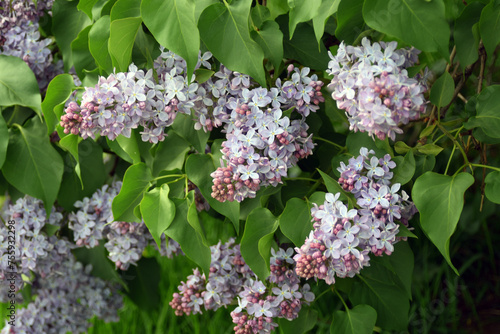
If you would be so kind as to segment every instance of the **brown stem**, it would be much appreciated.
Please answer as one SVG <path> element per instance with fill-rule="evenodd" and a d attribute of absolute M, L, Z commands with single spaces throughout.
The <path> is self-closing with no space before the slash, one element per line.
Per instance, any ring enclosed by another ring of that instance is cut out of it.
<path fill-rule="evenodd" d="M 481 39 L 479 46 L 479 50 L 480 66 L 480 70 L 478 80 L 477 94 L 481 93 L 485 67 L 486 59 L 486 54 L 484 46 Z"/>

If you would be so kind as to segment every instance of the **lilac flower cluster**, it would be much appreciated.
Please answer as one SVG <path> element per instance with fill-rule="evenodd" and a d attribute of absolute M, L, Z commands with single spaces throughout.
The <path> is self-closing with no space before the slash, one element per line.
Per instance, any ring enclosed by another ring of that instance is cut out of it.
<path fill-rule="evenodd" d="M 391 184 L 390 178 L 394 175 L 391 171 L 396 165 L 387 154 L 384 158 L 379 159 L 373 155 L 373 151 L 362 148 L 358 157 L 350 159 L 348 166 L 341 162 L 339 183 L 345 191 L 349 191 L 355 196 L 359 209 L 349 209 L 345 204 L 338 200 L 340 193 L 335 194 L 327 193 L 325 203 L 320 206 L 315 205 L 311 210 L 314 230 L 310 234 L 302 247 L 296 249 L 298 254 L 293 258 L 297 263 L 296 271 L 299 276 L 309 279 L 314 277 L 325 280 L 327 284 L 334 284 L 335 276 L 342 277 L 352 277 L 360 272 L 362 268 L 369 265 L 369 253 L 380 256 L 384 253 L 390 255 L 394 250 L 393 244 L 401 239 L 395 236 L 399 233 L 398 221 L 407 226 L 416 209 L 405 193 L 399 196 L 400 183 Z"/>
<path fill-rule="evenodd" d="M 29 196 L 26 196 L 17 200 L 15 204 L 9 206 L 5 213 L 8 218 L 15 221 L 15 252 L 14 257 L 16 261 L 12 264 L 17 268 L 19 278 L 23 275 L 29 277 L 31 271 L 38 271 L 37 267 L 40 259 L 46 257 L 49 252 L 53 249 L 56 237 L 48 237 L 43 230 L 47 224 L 60 226 L 63 215 L 53 208 L 48 219 L 46 217 L 46 212 L 42 201 L 33 198 Z M 8 229 L 2 224 L 0 224 L 0 280 L 4 280 L 6 272 L 12 272 L 9 268 L 8 243 L 9 238 Z M 15 281 L 20 289 L 23 285 L 23 281 L 20 279 Z M 2 293 L 2 297 L 7 295 Z"/>
<path fill-rule="evenodd" d="M 319 103 L 324 101 L 321 91 L 322 83 L 315 75 L 309 76 L 309 68 L 297 69 L 292 66 L 288 70 L 294 74 L 282 84 L 280 79 L 276 79 L 276 86 L 269 90 L 261 87 L 248 90 L 250 83 L 242 79 L 235 73 L 224 71 L 226 77 L 216 82 L 215 87 L 221 86 L 220 81 L 225 82 L 223 87 L 229 87 L 231 96 L 219 100 L 218 106 L 214 110 L 215 117 L 223 122 L 227 140 L 222 145 L 223 158 L 228 165 L 220 167 L 211 174 L 213 179 L 212 197 L 220 201 L 240 201 L 248 197 L 253 198 L 260 187 L 269 185 L 276 186 L 287 173 L 288 169 L 296 164 L 298 160 L 311 155 L 314 145 L 308 132 L 308 126 L 304 121 L 311 111 L 317 111 Z M 284 116 L 282 110 L 295 109 L 299 115 L 298 119 L 291 120 L 288 116 Z M 216 93 L 222 95 L 221 90 Z M 221 71 L 218 77 L 222 77 Z"/>
<path fill-rule="evenodd" d="M 178 288 L 180 293 L 174 293 L 170 306 L 175 310 L 175 314 L 179 316 L 184 314 L 201 313 L 203 307 L 207 310 L 216 310 L 222 306 L 227 306 L 237 298 L 238 306 L 231 314 L 235 327 L 235 333 L 267 333 L 278 325 L 272 319 L 277 318 L 284 318 L 291 320 L 297 317 L 302 304 L 314 301 L 314 295 L 310 290 L 309 285 L 300 286 L 300 281 L 293 268 L 293 249 L 272 251 L 271 266 L 271 274 L 268 279 L 271 287 L 269 288 L 261 281 L 255 275 L 241 257 L 239 246 L 234 244 L 234 239 L 230 239 L 226 244 L 219 243 L 211 248 L 212 260 L 208 279 L 196 269 Z"/>
<path fill-rule="evenodd" d="M 17 268 L 16 283 L 17 292 L 26 284 L 30 284 L 33 301 L 29 303 L 27 307 L 17 311 L 15 327 L 6 323 L 1 333 L 37 333 L 86 332 L 90 324 L 88 320 L 96 316 L 107 321 L 117 321 L 116 315 L 118 309 L 121 305 L 121 296 L 116 294 L 116 287 L 90 275 L 91 266 L 85 268 L 76 260 L 70 251 L 76 246 L 64 238 L 59 238 L 54 235 L 49 237 L 45 232 L 49 225 L 60 226 L 63 216 L 53 208 L 48 220 L 42 201 L 26 196 L 17 200 L 15 204 L 9 206 L 5 213 L 9 220 L 15 220 L 16 243 L 13 267 Z M 8 231 L 5 226 L 0 225 L 0 279 L 4 280 L 6 272 L 16 272 L 12 268 L 5 253 L 7 249 Z M 6 284 L 0 284 L 1 298 L 0 302 L 7 302 L 2 299 L 9 295 L 4 291 Z M 21 294 L 17 293 L 15 298 L 18 303 L 21 298 Z"/>
<path fill-rule="evenodd" d="M 194 101 L 200 98 L 196 94 L 198 84 L 193 82 L 189 85 L 186 76 L 186 65 L 184 60 L 170 52 L 163 52 L 154 64 L 158 79 L 158 84 L 153 77 L 153 70 L 144 71 L 139 69 L 133 64 L 129 66 L 129 71 L 111 74 L 106 78 L 101 76 L 96 87 L 86 87 L 81 99 L 81 103 L 71 102 L 65 110 L 66 114 L 61 117 L 60 125 L 64 128 L 64 132 L 79 135 L 84 139 L 89 137 L 93 138 L 97 135 L 105 136 L 112 140 L 121 135 L 130 137 L 132 129 L 142 126 L 141 136 L 142 140 L 157 143 L 165 139 L 165 128 L 171 125 L 175 119 L 177 112 L 189 114 L 194 106 Z M 205 64 L 204 57 L 200 55 L 200 64 Z"/>
<path fill-rule="evenodd" d="M 332 96 L 337 102 L 338 109 L 344 109 L 349 120 L 351 130 L 365 132 L 372 136 L 374 135 L 383 140 L 387 136 L 394 140 L 396 133 L 403 133 L 397 124 L 406 124 L 410 121 L 418 119 L 425 110 L 426 104 L 423 94 L 427 91 L 426 78 L 409 78 L 406 68 L 412 66 L 417 62 L 420 51 L 413 48 L 396 50 L 397 42 L 386 43 L 382 42 L 371 44 L 367 38 L 363 38 L 361 47 L 345 46 L 342 41 L 335 56 L 329 53 L 331 60 L 328 65 L 327 73 L 333 76 L 332 82 L 327 86 L 333 90 Z"/>
<path fill-rule="evenodd" d="M 78 210 L 68 215 L 69 227 L 74 233 L 74 239 L 78 247 L 84 245 L 88 248 L 92 248 L 98 245 L 100 240 L 107 239 L 107 241 L 104 245 L 109 253 L 109 258 L 115 263 L 116 267 L 122 270 L 127 270 L 130 264 L 136 265 L 146 247 L 151 244 L 155 244 L 152 237 L 144 223 L 133 223 L 113 221 L 114 220 L 111 207 L 114 197 L 118 194 L 121 187 L 121 182 L 115 182 L 111 186 L 105 185 L 94 193 L 91 198 L 86 197 L 82 200 L 75 203 Z M 181 252 L 180 245 L 173 240 L 167 241 L 163 234 L 160 254 L 170 257 Z"/>
<path fill-rule="evenodd" d="M 15 326 L 11 326 L 7 323 L 3 330 L 8 334 L 33 333 L 79 333 L 86 332 L 91 325 L 89 321 L 92 317 L 97 317 L 107 322 L 119 320 L 117 316 L 118 309 L 122 307 L 122 299 L 120 294 L 116 293 L 118 287 L 90 275 L 92 268 L 89 264 L 85 267 L 68 251 L 75 246 L 63 239 L 59 239 L 45 257 L 39 261 L 36 276 L 32 283 L 32 294 L 34 299 L 28 306 L 17 311 Z"/>
<path fill-rule="evenodd" d="M 33 71 L 36 77 L 42 92 L 46 89 L 51 79 L 58 74 L 63 73 L 62 65 L 62 61 L 60 60 L 54 64 L 51 51 L 48 47 L 53 43 L 50 38 L 43 39 L 40 36 L 38 19 L 48 10 L 52 7 L 52 0 L 35 2 L 31 1 L 10 1 L 2 0 L 0 3 L 0 54 L 15 56 L 23 59 Z"/>

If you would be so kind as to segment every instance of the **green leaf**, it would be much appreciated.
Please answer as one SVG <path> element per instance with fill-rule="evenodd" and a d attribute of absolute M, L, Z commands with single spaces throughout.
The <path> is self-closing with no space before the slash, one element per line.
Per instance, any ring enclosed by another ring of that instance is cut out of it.
<path fill-rule="evenodd" d="M 85 27 L 92 23 L 86 13 L 77 10 L 78 1 L 55 1 L 52 8 L 52 32 L 54 35 L 57 43 L 62 53 L 64 64 L 64 70 L 67 72 L 74 64 L 72 57 L 71 44 L 72 42 Z"/>
<path fill-rule="evenodd" d="M 274 21 L 269 20 L 264 22 L 260 29 L 256 31 L 255 30 L 251 32 L 251 36 L 261 47 L 264 52 L 265 57 L 269 59 L 273 65 L 274 69 L 278 69 L 282 61 L 283 57 L 283 34 L 279 28 L 279 25 Z"/>
<path fill-rule="evenodd" d="M 318 313 L 316 310 L 303 306 L 301 309 L 297 318 L 291 321 L 284 318 L 278 318 L 279 329 L 281 333 L 285 333 L 302 334 L 307 332 L 311 330 L 316 324 L 318 320 Z"/>
<path fill-rule="evenodd" d="M 139 149 L 136 136 L 136 131 L 131 131 L 131 136 L 128 138 L 122 135 L 118 136 L 116 139 L 116 141 L 123 150 L 125 152 L 129 155 L 132 160 L 134 165 L 135 164 L 141 162 L 140 150 Z"/>
<path fill-rule="evenodd" d="M 28 107 L 32 109 L 41 117 L 42 113 L 41 106 L 41 98 L 38 84 L 34 74 L 27 64 L 19 57 L 0 55 L 0 68 L 2 69 L 0 72 L 0 106 L 6 106 L 19 105 Z"/>
<path fill-rule="evenodd" d="M 346 312 L 338 310 L 333 313 L 333 320 L 330 329 L 330 333 L 335 334 L 340 333 L 365 334 L 372 334 L 377 318 L 377 313 L 371 306 L 362 304 L 356 306 L 352 309 L 346 308 Z"/>
<path fill-rule="evenodd" d="M 89 50 L 89 37 L 88 37 L 91 26 L 87 26 L 80 32 L 75 40 L 71 44 L 72 57 L 74 64 L 75 71 L 80 79 L 84 77 L 83 71 L 84 69 L 90 70 L 94 69 L 96 66 L 95 62 Z"/>
<path fill-rule="evenodd" d="M 443 149 L 443 148 L 437 145 L 433 144 L 424 144 L 426 145 L 418 146 L 416 147 L 418 152 L 428 155 L 430 154 L 435 156 L 439 154 Z"/>
<path fill-rule="evenodd" d="M 211 260 L 211 252 L 209 247 L 205 245 L 201 237 L 188 222 L 188 199 L 177 199 L 176 198 L 172 199 L 176 206 L 176 213 L 174 219 L 165 232 L 166 235 L 179 243 L 183 252 L 193 261 L 200 266 L 207 277 L 209 273 Z"/>
<path fill-rule="evenodd" d="M 488 174 L 485 179 L 485 194 L 488 199 L 492 202 L 498 204 L 500 204 L 500 172 L 498 171 L 493 171 Z"/>
<path fill-rule="evenodd" d="M 353 43 L 361 32 L 364 30 L 365 22 L 364 22 L 362 13 L 364 0 L 353 0 L 349 1 L 341 1 L 338 6 L 337 19 L 337 27 L 335 33 L 336 37 L 340 40 L 349 45 Z"/>
<path fill-rule="evenodd" d="M 324 33 L 325 25 L 329 18 L 336 13 L 340 2 L 340 0 L 333 0 L 335 1 L 327 0 L 323 0 L 316 16 L 313 17 L 313 26 L 316 38 L 319 44 Z"/>
<path fill-rule="evenodd" d="M 111 21 L 116 21 L 114 20 L 132 17 L 141 17 L 141 7 L 140 9 L 141 2 L 134 0 L 118 0 L 113 6 L 110 13 L 110 17 Z"/>
<path fill-rule="evenodd" d="M 128 289 L 128 296 L 137 306 L 140 309 L 147 312 L 153 312 L 158 310 L 160 305 L 160 290 L 159 288 L 161 272 L 161 268 L 155 258 L 147 258 L 143 257 L 139 261 L 136 266 L 130 266 L 129 270 L 127 270 L 126 274 Z"/>
<path fill-rule="evenodd" d="M 406 154 L 407 152 L 412 150 L 412 148 L 410 147 L 405 143 L 401 141 L 399 141 L 395 143 L 394 147 L 395 151 L 399 154 Z"/>
<path fill-rule="evenodd" d="M 267 7 L 270 11 L 270 19 L 274 20 L 277 17 L 283 14 L 285 14 L 289 11 L 289 7 L 287 1 L 288 0 L 268 0 L 266 5 Z"/>
<path fill-rule="evenodd" d="M 434 155 L 417 155 L 415 158 L 416 163 L 415 176 L 418 177 L 428 171 L 432 171 L 436 163 L 436 159 Z"/>
<path fill-rule="evenodd" d="M 5 161 L 6 157 L 9 140 L 9 134 L 7 125 L 1 113 L 0 114 L 0 170 L 3 165 Z"/>
<path fill-rule="evenodd" d="M 362 147 L 369 149 L 374 150 L 377 157 L 381 157 L 390 152 L 384 146 L 384 142 L 377 138 L 373 139 L 366 133 L 362 132 L 350 132 L 347 137 L 346 141 L 346 145 L 349 153 L 353 154 L 354 156 L 358 156 Z"/>
<path fill-rule="evenodd" d="M 64 160 L 65 164 L 65 168 L 62 181 L 57 198 L 57 203 L 69 211 L 74 210 L 74 202 L 81 200 L 85 197 L 91 197 L 94 192 L 103 185 L 106 179 L 106 173 L 103 161 L 103 151 L 101 146 L 91 139 L 81 140 L 81 137 L 69 135 L 59 142 L 71 140 L 69 147 L 72 153 L 65 156 Z M 75 143 L 79 143 L 77 148 L 73 147 Z"/>
<path fill-rule="evenodd" d="M 341 195 L 340 194 L 339 200 L 343 201 L 345 203 L 346 199 L 348 201 L 349 207 L 349 208 L 353 208 L 355 206 L 356 202 L 356 201 L 353 195 L 343 190 L 337 180 L 335 180 L 327 174 L 323 172 L 320 170 L 318 170 L 328 191 L 329 192 L 333 194 L 340 193 Z"/>
<path fill-rule="evenodd" d="M 163 184 L 160 188 L 156 188 L 144 194 L 144 196 L 140 204 L 140 208 L 142 216 L 147 227 L 159 247 L 161 246 L 161 236 L 166 229 L 170 226 L 175 216 L 175 205 L 169 198 L 169 192 L 170 190 L 168 184 Z"/>
<path fill-rule="evenodd" d="M 363 16 L 367 25 L 374 29 L 386 34 L 396 37 L 420 50 L 430 52 L 438 51 L 447 58 L 449 53 L 448 48 L 450 33 L 450 29 L 445 16 L 445 6 L 443 1 L 403 0 L 399 1 L 373 0 L 371 1 L 365 1 L 363 8 Z"/>
<path fill-rule="evenodd" d="M 298 61 L 303 65 L 311 68 L 314 70 L 326 70 L 329 61 L 329 57 L 326 49 L 322 42 L 318 44 L 315 38 L 314 29 L 306 23 L 302 23 L 298 25 L 292 39 L 289 38 L 288 26 L 288 22 L 285 15 L 281 17 L 276 21 L 280 24 L 280 29 L 283 33 L 284 55 L 285 58 L 290 58 Z"/>
<path fill-rule="evenodd" d="M 121 284 L 126 287 L 125 283 L 120 277 L 113 263 L 108 259 L 106 250 L 103 243 L 99 243 L 98 245 L 92 248 L 81 247 L 72 250 L 72 252 L 75 256 L 78 261 L 85 265 L 92 264 L 92 270 L 91 272 L 92 276 L 98 277 L 104 280 L 117 282 Z"/>
<path fill-rule="evenodd" d="M 198 215 L 198 211 L 196 207 L 195 195 L 195 191 L 191 190 L 186 197 L 187 201 L 188 209 L 187 219 L 190 226 L 195 230 L 197 234 L 205 245 L 209 246 L 209 245 L 206 239 L 205 233 L 199 219 Z"/>
<path fill-rule="evenodd" d="M 217 0 L 196 0 L 195 3 L 195 22 L 198 23 L 199 18 L 201 14 L 207 7 L 211 5 L 220 2 Z"/>
<path fill-rule="evenodd" d="M 111 58 L 109 54 L 108 47 L 108 43 L 110 35 L 110 16 L 106 15 L 101 17 L 98 21 L 93 24 L 89 32 L 89 49 L 97 64 L 108 73 L 111 73 L 113 69 Z"/>
<path fill-rule="evenodd" d="M 270 19 L 270 12 L 268 8 L 259 4 L 256 4 L 251 10 L 251 17 L 255 30 L 256 28 L 260 29 L 263 23 L 268 20 Z"/>
<path fill-rule="evenodd" d="M 415 173 L 416 165 L 415 159 L 413 153 L 410 149 L 404 157 L 397 156 L 393 159 L 396 163 L 396 167 L 392 171 L 394 175 L 392 179 L 392 183 L 399 183 L 403 185 L 409 182 L 412 178 Z"/>
<path fill-rule="evenodd" d="M 439 108 L 443 107 L 451 102 L 455 88 L 453 79 L 449 73 L 445 71 L 434 83 L 431 88 L 430 95 L 430 101 Z"/>
<path fill-rule="evenodd" d="M 462 211 L 464 203 L 464 193 L 474 182 L 473 176 L 467 173 L 462 173 L 452 176 L 443 175 L 431 172 L 427 172 L 417 179 L 412 190 L 412 197 L 415 204 L 420 213 L 420 219 L 421 227 L 428 237 L 436 246 L 458 276 L 458 272 L 451 262 L 449 251 L 449 245 L 450 237 L 454 232 Z"/>
<path fill-rule="evenodd" d="M 500 133 L 498 130 L 500 127 L 500 85 L 493 85 L 484 89 L 477 98 L 477 102 L 476 107 L 477 115 L 470 118 L 468 122 L 464 125 L 468 130 L 479 126 L 484 132 L 487 135 L 494 138 L 500 138 Z"/>
<path fill-rule="evenodd" d="M 321 0 L 288 0 L 288 4 L 290 9 L 289 16 L 289 25 L 290 39 L 293 37 L 297 24 L 309 21 L 318 14 L 318 10 L 321 5 Z"/>
<path fill-rule="evenodd" d="M 183 138 L 192 145 L 200 153 L 204 153 L 206 146 L 210 133 L 202 130 L 198 131 L 194 128 L 194 122 L 191 116 L 182 113 L 178 113 L 173 124 L 172 123 L 172 128 L 177 134 Z"/>
<path fill-rule="evenodd" d="M 302 246 L 313 227 L 311 220 L 310 208 L 308 203 L 298 198 L 293 198 L 288 200 L 284 210 L 278 219 L 280 228 L 284 235 L 288 238 L 298 247 Z"/>
<path fill-rule="evenodd" d="M 227 217 L 233 224 L 237 233 L 239 232 L 239 224 L 240 204 L 237 202 L 231 202 L 227 201 L 222 203 L 211 197 L 212 189 L 212 177 L 209 175 L 216 169 L 210 156 L 203 154 L 192 154 L 187 157 L 185 169 L 189 179 L 199 188 L 203 196 L 209 203 L 211 208 Z"/>
<path fill-rule="evenodd" d="M 159 43 L 163 46 L 185 59 L 187 64 L 187 75 L 189 81 L 198 61 L 198 55 L 200 48 L 200 39 L 198 30 L 195 19 L 195 2 L 187 0 L 143 0 L 141 4 L 141 14 L 145 24 Z"/>
<path fill-rule="evenodd" d="M 245 261 L 257 276 L 262 280 L 266 279 L 270 273 L 270 253 L 272 237 L 278 226 L 278 222 L 275 216 L 266 208 L 257 208 L 250 213 L 245 224 L 245 228 L 241 242 L 241 253 Z"/>
<path fill-rule="evenodd" d="M 80 179 L 81 179 L 81 173 L 79 163 L 78 145 L 82 140 L 83 139 L 79 136 L 71 134 L 70 134 L 62 138 L 59 142 L 60 146 L 70 153 L 75 159 L 77 164 L 75 171 Z"/>
<path fill-rule="evenodd" d="M 265 74 L 263 65 L 264 53 L 261 48 L 250 36 L 248 24 L 252 0 L 234 0 L 230 5 L 227 2 L 214 4 L 206 8 L 200 16 L 198 24 L 201 38 L 208 48 L 218 60 L 231 70 L 247 74 L 253 78 L 262 86 L 266 86 Z"/>
<path fill-rule="evenodd" d="M 199 84 L 201 84 L 205 82 L 212 77 L 215 73 L 214 71 L 202 68 L 200 68 L 196 70 L 195 69 L 196 81 Z"/>
<path fill-rule="evenodd" d="M 6 180 L 20 191 L 24 193 L 37 198 L 43 200 L 47 214 L 49 214 L 55 201 L 60 185 L 64 168 L 62 158 L 52 146 L 47 135 L 46 126 L 37 118 L 32 118 L 22 127 L 16 124 L 10 131 L 9 145 L 7 149 L 6 159 L 2 169 L 3 174 Z"/>
<path fill-rule="evenodd" d="M 69 74 L 59 74 L 49 83 L 46 94 L 41 106 L 47 126 L 49 135 L 54 132 L 55 128 L 59 121 L 54 112 L 54 107 L 59 104 L 64 103 L 70 96 L 72 92 L 73 82 L 73 77 Z"/>
<path fill-rule="evenodd" d="M 478 58 L 478 48 L 479 40 L 478 36 L 475 36 L 473 32 L 473 26 L 478 23 L 484 5 L 479 2 L 472 2 L 465 7 L 459 17 L 455 20 L 454 29 L 454 39 L 456 47 L 456 57 L 460 62 L 460 66 L 463 68 L 474 63 Z"/>
<path fill-rule="evenodd" d="M 190 150 L 190 145 L 181 137 L 174 132 L 170 130 L 164 141 L 160 142 L 155 152 L 155 155 L 153 163 L 153 176 L 157 176 L 162 170 L 172 170 L 177 168 L 182 169 L 187 152 Z"/>
<path fill-rule="evenodd" d="M 140 204 L 144 194 L 148 189 L 153 178 L 150 169 L 143 163 L 139 163 L 129 167 L 125 173 L 121 190 L 119 194 L 114 199 L 112 203 L 112 208 L 113 216 L 115 221 L 136 222 L 141 222 L 134 214 L 133 211 L 136 206 Z"/>
<path fill-rule="evenodd" d="M 98 0 L 79 0 L 77 7 L 77 9 L 86 13 L 89 18 L 92 19 L 92 9 Z"/>
<path fill-rule="evenodd" d="M 401 224 L 399 224 L 399 233 L 396 235 L 399 237 L 409 237 L 418 239 L 418 237 L 408 229 L 405 225 Z"/>
<path fill-rule="evenodd" d="M 377 313 L 377 317 L 376 324 L 386 330 L 405 330 L 408 325 L 408 316 L 410 305 L 405 288 L 396 274 L 380 263 L 375 262 L 368 267 L 363 268 L 362 272 L 354 282 L 349 293 L 349 297 L 353 305 L 363 304 L 367 304 L 374 308 Z"/>
<path fill-rule="evenodd" d="M 500 42 L 500 2 L 496 0 L 492 0 L 488 5 L 486 5 L 482 11 L 481 16 L 479 22 L 479 29 L 480 33 L 486 52 L 489 57 L 493 56 L 493 54 L 497 46 Z"/>
<path fill-rule="evenodd" d="M 436 124 L 433 124 L 427 127 L 422 130 L 419 136 L 419 138 L 421 138 L 429 136 L 433 133 L 436 126 Z"/>
<path fill-rule="evenodd" d="M 125 18 L 123 19 L 119 19 L 111 22 L 110 31 L 110 35 L 108 43 L 108 49 L 111 56 L 113 66 L 117 67 L 117 71 L 126 72 L 131 62 L 131 58 L 132 50 L 138 30 L 141 24 L 142 20 L 141 18 Z"/>

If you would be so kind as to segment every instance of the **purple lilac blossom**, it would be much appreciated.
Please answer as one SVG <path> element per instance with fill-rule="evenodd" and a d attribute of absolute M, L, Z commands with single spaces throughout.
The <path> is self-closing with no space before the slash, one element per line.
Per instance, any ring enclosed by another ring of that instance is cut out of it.
<path fill-rule="evenodd" d="M 293 249 L 284 250 L 280 248 L 276 253 L 273 249 L 270 265 L 271 273 L 266 283 L 260 281 L 244 261 L 241 255 L 240 250 L 234 239 L 230 239 L 226 244 L 220 242 L 216 245 L 211 247 L 212 260 L 208 279 L 197 269 L 178 287 L 179 292 L 174 294 L 170 305 L 178 316 L 185 314 L 202 313 L 202 308 L 209 310 L 216 310 L 221 307 L 225 307 L 237 300 L 238 306 L 231 314 L 233 320 L 235 333 L 267 333 L 277 326 L 275 318 L 283 318 L 291 320 L 296 318 L 303 304 L 308 304 L 313 301 L 315 297 L 308 284 L 302 285 L 294 270 Z"/>
<path fill-rule="evenodd" d="M 337 102 L 337 107 L 346 111 L 351 130 L 365 132 L 382 140 L 389 136 L 394 141 L 396 133 L 402 133 L 402 129 L 397 126 L 401 124 L 406 124 L 410 121 L 418 119 L 421 113 L 425 112 L 426 102 L 423 95 L 427 90 L 426 77 L 409 78 L 406 68 L 412 66 L 417 62 L 420 51 L 413 48 L 396 50 L 398 42 L 383 42 L 371 44 L 367 38 L 363 38 L 361 46 L 346 46 L 342 41 L 335 57 L 329 52 L 331 60 L 328 65 L 327 73 L 334 77 L 328 87 L 333 91 L 332 96 Z"/>
<path fill-rule="evenodd" d="M 324 204 L 319 206 L 315 204 L 311 211 L 314 229 L 306 239 L 304 245 L 296 249 L 297 253 L 293 259 L 297 262 L 296 271 L 298 275 L 307 279 L 312 278 L 324 279 L 327 284 L 335 284 L 335 277 L 352 277 L 360 272 L 363 267 L 369 266 L 370 253 L 376 256 L 389 255 L 394 251 L 394 243 L 405 238 L 397 237 L 399 230 L 399 223 L 408 226 L 408 222 L 416 212 L 416 208 L 404 191 L 399 195 L 400 183 L 391 184 L 390 180 L 394 174 L 389 170 L 397 167 L 388 154 L 380 159 L 374 156 L 374 152 L 361 147 L 360 156 L 351 158 L 347 166 L 342 162 L 338 169 L 341 174 L 339 182 L 343 189 L 352 193 L 357 201 L 358 209 L 350 209 L 339 200 L 340 193 L 335 194 L 327 193 Z"/>

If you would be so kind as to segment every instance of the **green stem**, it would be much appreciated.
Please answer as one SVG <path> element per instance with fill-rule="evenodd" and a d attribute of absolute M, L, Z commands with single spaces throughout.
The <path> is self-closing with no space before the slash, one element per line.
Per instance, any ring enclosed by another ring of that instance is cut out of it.
<path fill-rule="evenodd" d="M 342 146 L 331 141 L 320 137 L 312 137 L 313 140 L 318 140 L 323 141 L 337 148 L 342 151 L 346 150 L 346 147 Z"/>
<path fill-rule="evenodd" d="M 496 171 L 500 171 L 500 168 L 486 165 L 480 164 L 476 164 L 470 163 L 469 166 L 478 167 L 486 168 L 491 169 Z"/>
<path fill-rule="evenodd" d="M 344 300 L 340 294 L 337 289 L 334 289 L 335 292 L 343 304 L 346 310 L 350 310 L 349 309 Z"/>
<path fill-rule="evenodd" d="M 447 175 L 448 170 L 450 165 L 450 163 L 452 159 L 456 149 L 456 146 L 453 146 L 452 152 L 450 156 L 445 170 L 444 175 Z"/>
<path fill-rule="evenodd" d="M 316 301 L 325 294 L 330 291 L 331 291 L 330 287 L 329 289 L 327 289 L 321 293 L 321 294 L 316 297 L 314 301 Z"/>
<path fill-rule="evenodd" d="M 186 177 L 186 175 L 184 174 L 169 174 L 171 175 L 166 175 L 157 177 L 152 180 L 155 181 L 156 181 L 161 179 L 174 177 L 178 177 L 179 179 L 182 178 Z"/>
<path fill-rule="evenodd" d="M 373 29 L 369 29 L 360 33 L 360 34 L 353 43 L 352 45 L 356 45 L 360 44 L 361 40 L 365 37 L 370 36 L 374 31 Z"/>
<path fill-rule="evenodd" d="M 466 164 L 466 165 L 470 165 L 470 163 L 464 150 L 460 144 L 456 139 L 455 137 L 451 135 L 451 133 L 446 130 L 439 122 L 436 122 L 437 126 L 441 129 L 441 131 L 452 140 L 455 146 L 459 148 L 460 152 L 461 152 L 463 157 Z M 459 133 L 458 131 L 457 135 Z"/>

